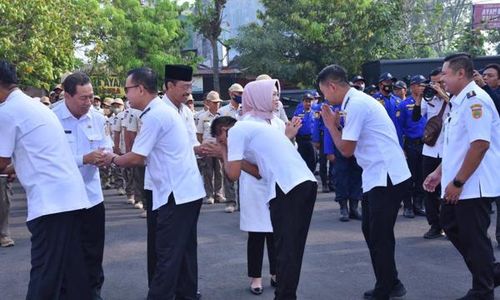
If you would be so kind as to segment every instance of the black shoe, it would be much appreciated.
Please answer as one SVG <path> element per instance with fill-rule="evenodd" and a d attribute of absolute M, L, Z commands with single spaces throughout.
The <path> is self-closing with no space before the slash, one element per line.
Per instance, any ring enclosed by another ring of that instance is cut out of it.
<path fill-rule="evenodd" d="M 351 209 L 349 212 L 349 218 L 351 219 L 358 220 L 362 220 L 362 217 L 358 210 L 356 208 L 355 210 Z"/>
<path fill-rule="evenodd" d="M 196 295 L 196 299 L 201 299 L 202 297 L 202 295 L 199 290 L 198 292 L 197 290 Z"/>
<path fill-rule="evenodd" d="M 413 209 L 414 215 L 419 216 L 426 216 L 426 212 L 421 208 L 415 208 Z"/>
<path fill-rule="evenodd" d="M 329 187 L 325 185 L 323 185 L 322 188 L 322 192 L 325 193 L 329 193 L 330 191 Z"/>
<path fill-rule="evenodd" d="M 399 283 L 394 286 L 389 295 L 390 299 L 395 299 L 400 298 L 405 296 L 407 292 L 404 286 L 400 281 Z M 363 295 L 364 299 L 375 299 L 373 296 L 374 289 L 366 291 Z"/>
<path fill-rule="evenodd" d="M 423 235 L 423 238 L 428 239 L 432 239 L 439 238 L 444 236 L 444 233 L 442 229 L 439 229 L 432 227 Z"/>
<path fill-rule="evenodd" d="M 277 285 L 277 281 L 272 278 L 271 277 L 270 282 L 271 286 L 275 288 L 276 288 L 278 284 Z"/>
<path fill-rule="evenodd" d="M 413 213 L 413 209 L 409 208 L 404 208 L 403 215 L 404 217 L 409 218 L 414 218 L 415 216 L 414 211 Z"/>
<path fill-rule="evenodd" d="M 261 287 L 254 287 L 256 288 L 250 287 L 250 292 L 255 295 L 261 295 L 263 292 L 263 288 Z"/>
<path fill-rule="evenodd" d="M 344 222 L 348 222 L 349 220 L 349 216 L 348 209 L 346 208 L 341 208 L 340 211 L 340 221 Z"/>

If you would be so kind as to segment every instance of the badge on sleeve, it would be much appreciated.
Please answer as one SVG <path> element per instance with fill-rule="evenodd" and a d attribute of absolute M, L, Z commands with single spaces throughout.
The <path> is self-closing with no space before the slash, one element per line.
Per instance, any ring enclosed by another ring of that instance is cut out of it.
<path fill-rule="evenodd" d="M 398 110 L 396 112 L 396 117 L 400 117 L 401 112 L 402 111 Z"/>
<path fill-rule="evenodd" d="M 475 119 L 478 119 L 482 117 L 482 109 L 483 109 L 481 104 L 475 104 L 471 106 L 472 117 Z"/>
<path fill-rule="evenodd" d="M 474 90 L 470 91 L 470 92 L 466 94 L 466 97 L 469 99 L 475 96 L 476 96 L 476 94 Z"/>

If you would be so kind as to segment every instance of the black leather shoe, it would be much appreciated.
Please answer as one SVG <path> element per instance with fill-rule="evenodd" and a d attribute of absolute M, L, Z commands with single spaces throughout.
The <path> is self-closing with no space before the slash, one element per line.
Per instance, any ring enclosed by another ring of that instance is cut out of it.
<path fill-rule="evenodd" d="M 423 238 L 428 239 L 432 239 L 439 238 L 444 236 L 444 234 L 443 230 L 431 227 L 423 236 Z"/>
<path fill-rule="evenodd" d="M 413 211 L 416 216 L 426 216 L 426 215 L 425 211 L 421 208 L 414 208 Z"/>
<path fill-rule="evenodd" d="M 277 285 L 277 281 L 272 278 L 271 277 L 270 282 L 271 286 L 275 288 L 276 288 L 278 284 Z"/>
<path fill-rule="evenodd" d="M 390 299 L 397 299 L 405 296 L 407 292 L 404 286 L 400 281 L 399 283 L 394 286 L 389 295 Z M 374 289 L 366 291 L 363 295 L 364 299 L 375 299 L 373 296 Z"/>
<path fill-rule="evenodd" d="M 348 222 L 349 220 L 349 216 L 348 209 L 346 208 L 341 208 L 340 211 L 340 221 L 344 222 Z"/>
<path fill-rule="evenodd" d="M 255 295 L 261 295 L 263 292 L 263 288 L 261 287 L 254 287 L 256 288 L 250 287 L 250 292 Z"/>

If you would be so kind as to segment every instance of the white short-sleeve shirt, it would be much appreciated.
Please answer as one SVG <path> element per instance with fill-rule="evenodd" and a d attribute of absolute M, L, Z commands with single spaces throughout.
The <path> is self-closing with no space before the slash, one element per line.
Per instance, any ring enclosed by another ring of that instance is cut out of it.
<path fill-rule="evenodd" d="M 434 116 L 438 115 L 442 107 L 444 101 L 436 96 L 429 101 L 422 101 L 421 106 L 421 115 L 427 118 L 427 121 Z M 424 144 L 422 154 L 429 157 L 442 158 L 444 137 L 444 133 L 441 132 L 434 146 L 431 146 Z M 442 116 L 443 122 L 448 116 L 451 107 L 447 104 Z"/>
<path fill-rule="evenodd" d="M 105 149 L 110 152 L 114 144 L 106 130 L 106 119 L 102 114 L 92 109 L 89 112 L 78 119 L 73 116 L 64 102 L 53 110 L 63 127 L 66 138 L 84 181 L 88 198 L 93 207 L 103 201 L 103 196 L 100 179 L 99 168 L 93 165 L 83 165 L 83 156 L 100 148 Z"/>
<path fill-rule="evenodd" d="M 479 140 L 488 141 L 490 145 L 477 169 L 464 184 L 460 199 L 461 200 L 484 197 L 495 197 L 500 196 L 500 186 L 498 178 L 498 173 L 500 165 L 500 120 L 494 104 L 490 96 L 472 80 L 460 93 L 451 99 L 452 107 L 450 114 L 444 125 L 444 143 L 442 165 L 442 178 L 441 185 L 445 187 L 454 180 L 465 159 L 466 154 L 472 142 Z M 444 187 L 442 193 L 444 197 Z"/>
<path fill-rule="evenodd" d="M 363 192 L 367 192 L 377 186 L 382 187 L 387 186 L 387 175 L 394 185 L 401 183 L 411 176 L 405 157 L 404 153 L 400 146 L 394 125 L 388 115 L 385 109 L 375 99 L 368 95 L 351 87 L 343 100 L 341 113 L 344 118 L 344 127 L 342 131 L 342 139 L 349 141 L 356 141 L 357 143 L 354 154 L 358 163 L 363 170 L 362 177 Z"/>
<path fill-rule="evenodd" d="M 64 130 L 57 118 L 51 110 L 39 102 L 35 101 L 19 90 L 15 90 L 8 97 L 4 103 L 0 104 L 0 135 L 2 139 L 0 143 L 0 157 L 12 158 L 17 175 L 27 194 L 28 210 L 27 221 L 46 215 L 87 208 L 91 206 L 86 193 L 85 186 L 65 136 Z"/>
<path fill-rule="evenodd" d="M 187 130 L 191 145 L 194 147 L 200 145 L 196 135 L 196 130 L 195 119 L 192 111 L 191 111 L 187 105 L 183 104 L 182 104 L 180 108 L 176 107 L 174 103 L 166 96 L 168 95 L 164 95 L 163 99 L 167 105 L 176 110 L 184 122 L 186 130 Z"/>
<path fill-rule="evenodd" d="M 245 157 L 251 157 L 255 158 L 261 177 L 266 180 L 269 184 L 267 199 L 268 201 L 275 198 L 275 183 L 279 186 L 284 193 L 288 193 L 296 186 L 305 181 L 316 181 L 314 176 L 288 138 L 280 131 L 266 124 L 249 120 L 243 120 L 237 122 L 228 132 L 228 161 L 236 161 L 245 159 Z"/>
<path fill-rule="evenodd" d="M 205 197 L 205 192 L 201 175 L 198 168 L 192 145 L 183 121 L 177 111 L 168 106 L 164 101 L 157 97 L 150 102 L 141 115 L 142 127 L 134 142 L 132 152 L 147 157 L 147 166 L 146 170 L 149 174 L 153 189 L 153 211 L 167 203 L 169 195 L 173 193 L 176 204 L 188 203 Z"/>

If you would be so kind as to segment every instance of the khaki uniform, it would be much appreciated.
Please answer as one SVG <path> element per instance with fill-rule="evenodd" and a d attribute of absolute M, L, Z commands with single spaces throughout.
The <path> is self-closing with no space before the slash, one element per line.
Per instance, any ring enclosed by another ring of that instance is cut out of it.
<path fill-rule="evenodd" d="M 225 198 L 223 192 L 223 174 L 222 163 L 218 158 L 210 157 L 204 157 L 201 161 L 201 169 L 204 180 L 205 189 L 207 194 L 207 199 L 214 198 L 218 202 L 225 202 Z M 219 114 L 213 114 L 209 111 L 199 114 L 199 119 L 197 125 L 197 134 L 203 134 L 202 143 L 215 143 L 215 138 L 211 137 L 210 130 L 211 122 Z"/>
<path fill-rule="evenodd" d="M 9 218 L 10 206 L 12 193 L 10 184 L 7 181 L 7 177 L 2 176 L 0 179 L 0 239 L 7 238 L 5 237 L 10 237 L 9 224 L 8 220 Z"/>

